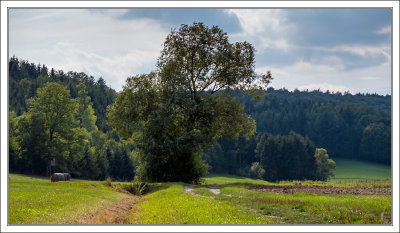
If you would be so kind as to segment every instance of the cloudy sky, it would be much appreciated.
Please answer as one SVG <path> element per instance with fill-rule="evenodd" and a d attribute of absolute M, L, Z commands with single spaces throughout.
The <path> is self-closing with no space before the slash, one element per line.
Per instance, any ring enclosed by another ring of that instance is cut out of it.
<path fill-rule="evenodd" d="M 391 93 L 391 9 L 378 9 L 9 9 L 9 55 L 36 63 L 44 64 L 48 67 L 68 71 L 84 72 L 97 78 L 101 76 L 113 88 L 119 91 L 128 76 L 149 72 L 155 70 L 155 63 L 160 53 L 164 39 L 173 28 L 178 29 L 181 24 L 190 24 L 196 21 L 204 22 L 207 26 L 217 25 L 228 33 L 231 42 L 247 40 L 256 47 L 256 71 L 263 72 L 270 70 L 275 78 L 271 85 L 275 88 L 298 89 L 314 89 L 358 93 L 375 93 L 387 95 Z"/>

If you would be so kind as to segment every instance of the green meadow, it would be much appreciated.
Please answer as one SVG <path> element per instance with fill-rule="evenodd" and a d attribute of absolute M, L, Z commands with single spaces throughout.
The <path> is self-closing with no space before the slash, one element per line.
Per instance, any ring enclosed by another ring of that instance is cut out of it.
<path fill-rule="evenodd" d="M 59 182 L 51 183 L 49 178 L 24 176 L 25 175 L 9 174 L 9 224 L 69 224 L 74 223 L 80 219 L 110 204 L 118 201 L 127 196 L 127 194 L 117 192 L 112 188 L 105 185 L 100 181 L 79 180 L 73 179 L 67 182 Z"/>
<path fill-rule="evenodd" d="M 391 168 L 392 167 L 378 164 L 352 160 L 344 159 L 335 159 L 336 165 L 335 178 L 331 180 L 342 180 L 346 179 L 361 180 L 378 180 L 391 179 Z"/>
<path fill-rule="evenodd" d="M 311 186 L 321 186 L 351 188 L 391 188 L 390 168 L 376 165 L 345 160 L 337 160 L 336 178 L 328 182 L 310 181 L 283 181 L 275 183 L 238 176 L 212 174 L 205 177 L 200 185 L 193 186 L 183 183 L 158 183 L 156 188 L 140 197 L 138 202 L 128 207 L 118 223 L 131 224 L 391 224 L 391 195 L 335 194 L 320 194 L 303 192 L 285 193 L 275 193 L 255 191 L 248 188 L 256 185 Z M 67 182 L 59 182 L 51 183 L 48 178 L 9 174 L 9 224 L 71 224 L 105 209 L 109 206 L 118 204 L 123 199 L 132 195 L 121 191 L 120 187 L 130 182 L 115 182 L 111 185 L 104 181 L 94 181 L 73 179 Z M 221 193 L 217 194 L 210 191 L 209 185 L 216 186 Z M 191 192 L 185 192 L 185 187 L 192 187 Z M 102 215 L 107 215 L 107 211 L 103 211 Z"/>

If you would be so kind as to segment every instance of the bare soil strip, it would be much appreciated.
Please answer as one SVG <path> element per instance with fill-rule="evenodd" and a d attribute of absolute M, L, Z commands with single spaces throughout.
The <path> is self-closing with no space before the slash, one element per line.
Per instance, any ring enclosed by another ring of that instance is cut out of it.
<path fill-rule="evenodd" d="M 132 208 L 135 203 L 137 203 L 140 198 L 132 195 L 128 197 L 123 199 L 117 203 L 115 203 L 100 210 L 96 211 L 96 212 L 81 219 L 74 224 L 123 224 L 123 221 L 127 212 Z"/>
<path fill-rule="evenodd" d="M 352 194 L 359 195 L 357 194 L 368 195 L 391 195 L 391 188 L 368 188 L 348 187 L 344 187 L 322 186 L 304 186 L 300 185 L 288 186 L 266 185 L 257 185 L 249 188 L 251 190 L 259 192 L 282 193 L 289 193 L 302 192 L 306 193 L 325 194 Z"/>

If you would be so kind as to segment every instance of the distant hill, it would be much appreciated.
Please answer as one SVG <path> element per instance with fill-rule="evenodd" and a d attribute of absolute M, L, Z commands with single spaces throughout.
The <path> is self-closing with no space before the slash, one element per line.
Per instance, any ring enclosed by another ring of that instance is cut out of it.
<path fill-rule="evenodd" d="M 266 92 L 266 96 L 259 99 L 254 99 L 248 95 L 238 95 L 240 102 L 245 106 L 244 111 L 257 121 L 257 133 L 248 141 L 242 139 L 234 141 L 223 138 L 219 140 L 213 152 L 207 151 L 205 157 L 208 163 L 214 167 L 214 172 L 237 174 L 238 170 L 249 165 L 256 160 L 254 151 L 257 144 L 257 134 L 268 133 L 285 135 L 293 131 L 311 139 L 316 146 L 327 149 L 330 156 L 334 158 L 344 158 L 368 161 L 384 164 L 390 164 L 391 158 L 391 95 L 365 94 L 335 93 L 316 91 L 292 91 L 269 88 Z M 107 106 L 114 102 L 118 92 L 106 85 L 105 80 L 101 77 L 97 79 L 84 73 L 70 71 L 66 73 L 61 70 L 48 69 L 45 65 L 31 63 L 27 61 L 12 57 L 9 61 L 9 110 L 15 112 L 17 116 L 22 114 L 27 110 L 29 98 L 36 96 L 36 90 L 41 87 L 47 82 L 53 81 L 62 83 L 67 86 L 73 98 L 77 97 L 77 90 L 76 85 L 82 82 L 86 85 L 88 94 L 91 98 L 97 119 L 96 125 L 104 132 L 110 132 L 112 128 L 107 123 L 106 112 Z M 221 170 L 215 170 L 218 166 Z"/>
<path fill-rule="evenodd" d="M 276 90 L 270 87 L 266 92 L 266 97 L 255 99 L 248 95 L 238 95 L 239 101 L 245 106 L 244 111 L 256 121 L 257 127 L 256 135 L 247 140 L 242 139 L 236 140 L 230 140 L 222 137 L 211 150 L 206 151 L 204 159 L 212 166 L 212 171 L 217 173 L 226 172 L 239 175 L 245 175 L 252 163 L 258 160 L 255 151 L 259 141 L 259 135 L 265 133 L 286 135 L 293 131 L 312 140 L 317 148 L 323 148 L 327 150 L 330 157 L 373 162 L 381 164 L 390 165 L 391 161 L 391 95 L 383 96 L 375 94 L 325 93 L 318 91 L 289 91 L 284 89 Z"/>
<path fill-rule="evenodd" d="M 292 102 L 298 100 L 318 102 L 329 102 L 337 104 L 342 103 L 350 103 L 363 105 L 373 107 L 379 110 L 391 111 L 391 95 L 385 95 L 385 96 L 374 93 L 375 94 L 365 93 L 358 93 L 353 95 L 348 92 L 343 93 L 339 92 L 323 92 L 318 90 L 308 91 L 303 91 L 295 90 L 291 92 L 285 89 L 279 89 L 269 88 L 266 92 L 269 96 L 274 97 L 281 99 L 285 99 L 289 102 Z"/>

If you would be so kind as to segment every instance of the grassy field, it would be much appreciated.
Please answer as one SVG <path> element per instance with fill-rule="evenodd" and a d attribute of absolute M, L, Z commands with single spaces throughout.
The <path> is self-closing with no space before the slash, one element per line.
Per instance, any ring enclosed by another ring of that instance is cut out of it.
<path fill-rule="evenodd" d="M 24 176 L 25 175 L 9 174 L 9 224 L 65 224 L 74 223 L 82 217 L 101 209 L 110 204 L 117 202 L 128 195 L 120 192 L 116 192 L 114 189 L 103 184 L 103 182 L 98 181 L 76 180 L 72 179 L 72 181 L 51 183 L 49 178 Z"/>
<path fill-rule="evenodd" d="M 262 215 L 254 213 L 247 209 L 235 204 L 223 201 L 219 201 L 206 197 L 198 197 L 183 191 L 184 183 L 169 183 L 164 185 L 164 189 L 147 196 L 145 201 L 138 204 L 127 214 L 125 223 L 132 224 L 266 224 L 274 222 Z"/>
<path fill-rule="evenodd" d="M 222 177 L 213 175 L 205 179 L 208 185 L 216 184 L 220 185 L 221 194 L 215 195 L 203 186 L 195 189 L 195 193 L 205 196 L 209 196 L 221 201 L 241 206 L 242 208 L 251 209 L 265 216 L 270 216 L 276 223 L 299 224 L 386 224 L 390 222 L 391 216 L 391 195 L 376 195 L 328 194 L 296 193 L 291 194 L 281 193 L 267 193 L 252 191 L 247 189 L 253 185 L 258 185 L 264 182 L 257 180 L 244 183 L 240 182 L 236 182 L 241 179 L 236 177 Z M 390 187 L 390 180 L 384 181 L 349 181 L 340 183 L 334 182 L 283 182 L 273 185 L 317 185 L 353 187 Z M 231 179 L 232 183 L 226 182 Z M 270 184 L 265 181 L 264 185 Z"/>
<path fill-rule="evenodd" d="M 391 179 L 391 167 L 377 164 L 358 161 L 345 159 L 335 159 L 336 164 L 335 177 L 333 180 L 354 179 L 354 180 L 361 179 L 371 180 L 372 179 L 376 180 L 379 179 Z"/>
<path fill-rule="evenodd" d="M 262 192 L 248 189 L 255 185 L 291 186 L 295 187 L 318 186 L 348 188 L 387 189 L 391 187 L 390 168 L 371 164 L 346 160 L 337 160 L 336 179 L 327 182 L 309 181 L 284 181 L 273 183 L 261 180 L 229 175 L 209 175 L 203 179 L 203 185 L 192 186 L 191 192 L 185 191 L 189 184 L 179 183 L 157 183 L 159 188 L 135 200 L 135 204 L 125 201 L 134 196 L 117 191 L 129 182 L 112 182 L 112 187 L 103 181 L 93 181 L 72 179 L 71 181 L 51 183 L 48 178 L 27 176 L 14 174 L 9 174 L 9 224 L 60 224 L 81 223 L 77 220 L 95 215 L 96 219 L 85 223 L 111 223 L 138 224 L 391 224 L 391 195 L 335 194 L 320 194 L 298 191 L 291 193 L 280 193 Z M 209 185 L 216 185 L 220 193 L 216 194 L 209 189 Z M 111 215 L 108 222 L 104 222 L 102 217 Z M 117 223 L 113 220 L 116 216 L 115 212 L 120 213 Z M 100 212 L 100 218 L 94 214 Z"/>

